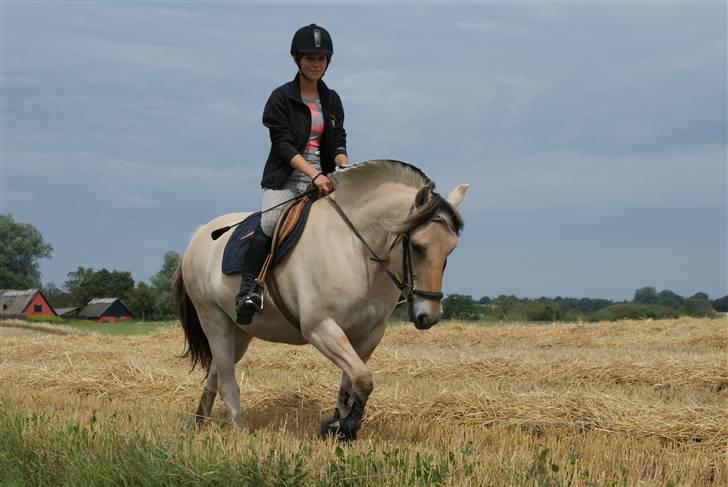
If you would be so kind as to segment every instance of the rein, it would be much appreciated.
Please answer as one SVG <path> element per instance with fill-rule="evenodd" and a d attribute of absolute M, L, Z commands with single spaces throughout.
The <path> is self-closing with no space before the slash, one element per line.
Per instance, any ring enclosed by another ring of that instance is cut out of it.
<path fill-rule="evenodd" d="M 426 291 L 414 288 L 414 273 L 411 258 L 409 235 L 408 233 L 402 235 L 402 248 L 403 256 L 402 261 L 403 265 L 401 282 L 397 277 L 387 266 L 387 261 L 377 256 L 351 221 L 337 202 L 329 196 L 325 196 L 342 219 L 352 231 L 357 238 L 363 243 L 372 256 L 370 259 L 378 264 L 400 291 L 405 300 L 408 304 L 408 313 L 410 321 L 415 322 L 414 309 L 414 297 L 417 296 L 425 299 L 438 301 L 443 298 L 443 292 Z"/>

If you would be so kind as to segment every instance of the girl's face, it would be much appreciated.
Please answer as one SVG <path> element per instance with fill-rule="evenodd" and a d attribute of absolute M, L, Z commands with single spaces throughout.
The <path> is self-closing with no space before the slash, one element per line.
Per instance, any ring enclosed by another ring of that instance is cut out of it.
<path fill-rule="evenodd" d="M 300 69 L 306 77 L 312 80 L 319 80 L 323 75 L 327 66 L 327 56 L 324 54 L 313 53 L 303 54 L 300 60 Z"/>

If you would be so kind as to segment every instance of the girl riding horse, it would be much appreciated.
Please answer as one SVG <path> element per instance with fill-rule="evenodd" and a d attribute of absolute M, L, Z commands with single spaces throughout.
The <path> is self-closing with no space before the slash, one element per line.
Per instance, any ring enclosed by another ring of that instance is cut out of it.
<path fill-rule="evenodd" d="M 331 37 L 327 30 L 314 24 L 299 28 L 292 40 L 290 53 L 298 68 L 298 72 L 293 80 L 275 89 L 270 96 L 264 110 L 263 123 L 270 131 L 271 147 L 261 180 L 263 209 L 271 208 L 305 192 L 312 182 L 322 195 L 329 193 L 334 189 L 328 175 L 338 166 L 348 165 L 343 108 L 338 94 L 326 86 L 322 79 L 330 63 L 334 51 Z M 263 213 L 260 224 L 251 238 L 245 261 L 240 289 L 235 299 L 236 309 L 236 320 L 238 324 L 250 324 L 255 312 L 260 312 L 263 302 L 256 281 L 270 247 L 271 237 L 283 209 L 279 207 Z"/>

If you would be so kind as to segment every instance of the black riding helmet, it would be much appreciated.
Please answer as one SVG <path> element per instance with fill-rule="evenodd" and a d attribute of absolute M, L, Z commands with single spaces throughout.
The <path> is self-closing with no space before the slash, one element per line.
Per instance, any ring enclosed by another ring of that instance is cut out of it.
<path fill-rule="evenodd" d="M 291 45 L 291 54 L 296 59 L 298 54 L 313 53 L 321 53 L 325 54 L 330 58 L 333 54 L 333 43 L 330 35 L 327 30 L 315 24 L 302 27 L 294 34 Z"/>

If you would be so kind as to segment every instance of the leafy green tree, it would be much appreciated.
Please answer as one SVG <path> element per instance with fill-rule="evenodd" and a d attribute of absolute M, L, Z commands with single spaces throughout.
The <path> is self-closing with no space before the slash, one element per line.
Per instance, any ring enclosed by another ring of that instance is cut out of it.
<path fill-rule="evenodd" d="M 542 322 L 546 321 L 551 322 L 556 321 L 560 321 L 565 314 L 560 305 L 542 297 L 540 300 L 531 302 L 524 306 L 524 313 L 527 321 L 535 321 Z"/>
<path fill-rule="evenodd" d="M 175 303 L 171 291 L 171 280 L 174 273 L 181 261 L 181 256 L 177 253 L 173 251 L 167 251 L 164 255 L 164 260 L 161 270 L 154 275 L 150 280 L 156 303 L 155 314 L 156 318 L 166 318 L 174 316 L 176 312 Z"/>
<path fill-rule="evenodd" d="M 715 315 L 715 312 L 710 301 L 705 299 L 697 299 L 689 298 L 686 303 L 684 310 L 687 315 L 695 317 L 711 317 Z"/>
<path fill-rule="evenodd" d="M 43 294 L 51 305 L 55 308 L 74 307 L 75 305 L 75 300 L 73 295 L 59 288 L 52 282 L 50 282 L 43 286 L 42 290 Z"/>
<path fill-rule="evenodd" d="M 478 300 L 478 304 L 483 305 L 487 305 L 491 302 L 491 298 L 487 296 L 483 296 Z"/>
<path fill-rule="evenodd" d="M 657 304 L 658 300 L 658 295 L 656 289 L 653 287 L 644 287 L 635 291 L 633 302 L 645 305 Z"/>
<path fill-rule="evenodd" d="M 443 314 L 443 319 L 477 320 L 480 316 L 480 311 L 477 303 L 470 295 L 450 294 L 442 300 Z"/>
<path fill-rule="evenodd" d="M 717 299 L 713 301 L 712 302 L 713 307 L 716 311 L 723 312 L 728 312 L 728 295 L 725 296 Z"/>
<path fill-rule="evenodd" d="M 79 266 L 76 271 L 70 272 L 67 275 L 68 279 L 64 283 L 64 288 L 73 298 L 73 304 L 76 306 L 84 306 L 89 300 L 88 296 L 86 296 L 85 291 L 82 287 L 82 285 L 94 272 L 93 268 L 86 268 Z"/>
<path fill-rule="evenodd" d="M 685 298 L 669 290 L 662 290 L 657 296 L 657 303 L 658 305 L 672 308 L 676 309 L 680 309 L 685 303 Z"/>
<path fill-rule="evenodd" d="M 499 295 L 491 304 L 496 311 L 499 319 L 504 319 L 511 314 L 520 302 L 519 298 L 513 295 L 508 296 L 506 295 Z"/>
<path fill-rule="evenodd" d="M 568 298 L 569 302 L 565 303 L 565 307 L 568 309 L 572 309 L 580 313 L 590 314 L 605 308 L 615 303 L 611 300 L 603 299 L 579 298 L 581 299 Z"/>
<path fill-rule="evenodd" d="M 129 291 L 126 302 L 134 316 L 146 320 L 154 314 L 156 306 L 155 295 L 153 290 L 144 282 L 140 282 L 137 287 Z"/>
<path fill-rule="evenodd" d="M 66 290 L 74 297 L 74 304 L 77 306 L 83 306 L 88 303 L 92 298 L 117 297 L 126 302 L 129 291 L 134 288 L 134 281 L 130 272 L 126 271 L 108 270 L 103 267 L 100 271 L 96 271 L 92 268 L 78 267 L 77 271 L 68 273 L 68 279 L 65 283 Z"/>
<path fill-rule="evenodd" d="M 53 248 L 50 244 L 45 242 L 40 232 L 31 224 L 15 222 L 11 215 L 0 214 L 0 288 L 15 289 L 40 288 L 41 284 L 39 266 L 39 259 L 50 258 Z"/>
<path fill-rule="evenodd" d="M 708 294 L 703 292 L 697 292 L 697 293 L 690 297 L 689 299 L 694 300 L 702 300 L 709 301 L 709 299 L 710 299 Z"/>
<path fill-rule="evenodd" d="M 106 269 L 101 269 L 96 275 L 93 283 L 95 288 L 108 297 L 118 297 L 125 301 L 128 297 L 128 293 L 134 288 L 135 282 L 129 271 L 116 271 L 118 270 L 109 271 Z"/>
<path fill-rule="evenodd" d="M 677 310 L 657 305 L 643 305 L 633 302 L 631 303 L 618 303 L 600 310 L 587 318 L 590 321 L 613 321 L 629 319 L 631 320 L 648 319 L 658 319 L 677 318 L 679 314 Z"/>

